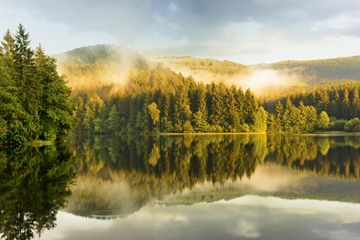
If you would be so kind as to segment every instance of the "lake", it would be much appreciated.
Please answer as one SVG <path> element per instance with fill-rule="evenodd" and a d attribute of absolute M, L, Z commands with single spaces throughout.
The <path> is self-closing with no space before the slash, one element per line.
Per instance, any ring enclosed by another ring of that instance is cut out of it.
<path fill-rule="evenodd" d="M 0 231 L 3 239 L 238 239 L 360 239 L 360 135 L 262 135 L 253 135 L 196 135 L 141 137 L 98 137 L 73 139 L 68 146 L 45 146 L 40 148 L 8 149 L 0 152 Z"/>

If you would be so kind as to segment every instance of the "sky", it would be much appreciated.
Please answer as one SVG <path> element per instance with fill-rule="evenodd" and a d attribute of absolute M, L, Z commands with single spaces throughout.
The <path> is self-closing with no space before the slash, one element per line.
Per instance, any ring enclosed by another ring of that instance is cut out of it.
<path fill-rule="evenodd" d="M 15 33 L 18 24 L 22 23 L 30 34 L 33 46 L 41 44 L 50 55 L 83 46 L 106 43 L 117 44 L 131 48 L 147 56 L 186 56 L 207 57 L 231 60 L 246 64 L 266 63 L 287 60 L 313 59 L 360 55 L 360 0 L 354 0 L 165 0 L 60 0 L 0 0 L 0 32 L 2 36 L 8 28 Z"/>

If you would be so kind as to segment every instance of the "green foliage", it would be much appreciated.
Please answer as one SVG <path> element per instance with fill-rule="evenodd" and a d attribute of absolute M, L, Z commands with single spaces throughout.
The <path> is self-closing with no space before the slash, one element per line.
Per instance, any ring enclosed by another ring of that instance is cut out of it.
<path fill-rule="evenodd" d="M 294 105 L 299 106 L 301 103 L 308 106 L 312 106 L 316 108 L 317 112 L 325 111 L 332 117 L 339 119 L 350 119 L 360 115 L 360 108 L 359 93 L 360 83 L 355 81 L 342 81 L 337 83 L 325 83 L 311 87 L 305 91 L 292 94 L 289 97 L 294 104 Z M 270 101 L 267 104 L 267 110 L 274 111 L 276 102 Z M 286 97 L 279 100 L 284 105 L 286 101 Z"/>
<path fill-rule="evenodd" d="M 360 178 L 360 165 L 359 152 L 360 144 L 358 136 L 338 136 L 334 137 L 320 136 L 280 135 L 245 134 L 243 135 L 210 135 L 160 136 L 122 137 L 112 138 L 100 136 L 76 142 L 76 168 L 78 172 L 79 181 L 70 197 L 68 211 L 86 216 L 102 212 L 113 214 L 128 213 L 136 210 L 155 199 L 166 201 L 178 194 L 187 197 L 196 190 L 204 191 L 199 197 L 199 201 L 216 200 L 215 188 L 224 189 L 229 186 L 232 192 L 237 191 L 233 197 L 238 197 L 244 194 L 257 194 L 257 190 L 246 185 L 239 184 L 239 180 L 252 177 L 260 165 L 262 170 L 268 169 L 272 175 L 277 168 L 283 174 L 286 169 L 294 169 L 302 176 L 310 173 L 310 179 L 314 180 L 314 175 L 327 177 L 322 179 L 331 185 L 305 184 L 301 192 L 312 191 L 323 193 L 328 190 L 333 191 L 335 198 L 342 198 L 334 179 L 348 180 L 352 180 L 348 192 L 354 191 L 359 186 L 354 183 Z M 127 182 L 125 193 L 115 190 L 108 192 L 108 189 L 114 189 L 115 184 Z M 201 187 L 203 183 L 215 185 L 209 189 Z M 288 189 L 283 188 L 270 193 L 280 194 Z M 359 203 L 357 191 L 353 198 Z M 291 187 L 287 190 L 293 194 L 295 190 Z M 291 177 L 296 172 L 289 171 Z M 181 194 L 185 188 L 187 193 Z M 228 184 L 233 180 L 235 184 Z M 132 203 L 129 208 L 129 199 Z M 126 198 L 120 202 L 121 197 Z"/>
<path fill-rule="evenodd" d="M 220 61 L 213 59 L 205 58 L 205 59 L 190 57 L 184 56 L 186 57 L 166 57 L 155 59 L 155 62 L 163 63 L 166 67 L 168 65 L 178 67 L 185 67 L 195 72 L 207 72 L 224 75 L 225 74 L 229 75 L 244 74 L 248 73 L 249 71 L 248 67 L 244 65 L 229 61 Z"/>
<path fill-rule="evenodd" d="M 74 91 L 74 100 L 76 104 L 76 125 L 74 129 L 77 134 L 117 134 L 163 132 L 232 132 L 255 131 L 254 125 L 256 121 L 255 116 L 259 108 L 256 98 L 249 89 L 245 93 L 239 88 L 227 86 L 221 83 L 204 84 L 195 82 L 193 78 L 189 77 L 185 78 L 181 74 L 177 74 L 170 70 L 158 66 L 147 70 L 134 70 L 127 83 L 123 85 L 120 92 L 117 84 L 104 87 L 100 86 L 95 90 L 90 91 L 86 88 Z M 256 131 L 264 131 L 264 126 L 260 127 L 262 120 L 258 119 Z M 264 118 L 263 110 L 257 117 Z M 108 92 L 115 92 L 113 95 Z"/>
<path fill-rule="evenodd" d="M 322 111 L 319 116 L 318 121 L 318 128 L 324 130 L 328 128 L 330 121 L 330 119 L 328 115 L 325 111 Z"/>
<path fill-rule="evenodd" d="M 350 120 L 345 123 L 344 130 L 348 132 L 360 132 L 360 119 L 358 118 L 354 118 Z"/>
<path fill-rule="evenodd" d="M 287 61 L 271 64 L 269 67 L 279 70 L 283 70 L 295 72 L 299 74 L 304 76 L 306 80 L 312 82 L 317 81 L 330 80 L 345 79 L 349 79 L 360 80 L 360 56 L 355 56 L 351 57 L 339 58 L 319 60 L 301 61 Z"/>
<path fill-rule="evenodd" d="M 267 121 L 268 115 L 266 111 L 265 111 L 263 107 L 259 107 L 255 114 L 254 131 L 257 132 L 263 132 L 263 133 L 267 131 Z"/>
<path fill-rule="evenodd" d="M 318 129 L 319 119 L 320 118 L 317 114 L 315 107 L 311 106 L 306 106 L 301 102 L 299 107 L 295 106 L 292 102 L 290 98 L 287 98 L 285 107 L 280 101 L 276 105 L 275 113 L 273 114 L 270 113 L 267 123 L 267 127 L 269 132 L 274 133 L 282 133 L 280 132 L 289 133 L 306 133 L 313 132 Z M 324 112 L 321 116 L 322 121 L 329 121 L 327 124 L 328 126 L 331 119 L 324 119 Z M 319 128 L 322 130 L 328 129 L 327 128 Z"/>
<path fill-rule="evenodd" d="M 159 128 L 158 127 L 158 126 L 160 119 L 160 110 L 158 108 L 156 103 L 153 102 L 149 105 L 148 106 L 149 113 L 151 120 L 151 121 L 155 129 Z"/>
<path fill-rule="evenodd" d="M 8 152 L 0 152 L 0 230 L 1 238 L 6 240 L 19 239 L 32 239 L 35 233 L 40 236 L 43 231 L 55 227 L 56 215 L 58 210 L 64 207 L 65 203 L 65 198 L 71 194 L 68 185 L 75 176 L 73 169 L 73 159 L 68 150 L 62 146 L 49 146 L 40 148 L 28 148 L 8 149 Z"/>
<path fill-rule="evenodd" d="M 70 90 L 66 87 L 64 79 L 57 74 L 55 60 L 44 53 L 43 49 L 39 46 L 35 52 L 30 48 L 29 34 L 25 30 L 23 26 L 19 25 L 18 30 L 14 37 L 8 31 L 5 36 L 0 49 L 0 131 L 0 143 L 11 144 L 22 144 L 28 141 L 39 139 L 53 139 L 61 137 L 66 134 L 72 123 L 72 109 L 69 100 Z"/>

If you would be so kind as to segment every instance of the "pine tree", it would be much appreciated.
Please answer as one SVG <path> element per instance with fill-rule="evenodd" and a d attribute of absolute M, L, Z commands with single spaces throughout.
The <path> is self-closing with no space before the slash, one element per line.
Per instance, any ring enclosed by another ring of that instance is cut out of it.
<path fill-rule="evenodd" d="M 70 127 L 72 120 L 72 110 L 69 98 L 70 91 L 66 86 L 64 80 L 57 74 L 55 60 L 47 56 L 41 47 L 37 47 L 35 55 L 30 46 L 29 34 L 25 30 L 20 24 L 14 38 L 8 30 L 0 49 L 0 96 L 1 100 L 0 109 L 1 114 L 0 121 L 0 141 L 4 140 L 8 143 L 13 143 L 20 144 L 37 139 L 53 139 L 62 137 Z"/>
<path fill-rule="evenodd" d="M 342 108 L 342 115 L 343 115 L 345 119 L 349 118 L 349 110 L 350 104 L 349 93 L 348 88 L 345 88 L 343 94 L 342 105 L 341 110 Z"/>
<path fill-rule="evenodd" d="M 353 91 L 352 104 L 351 103 L 352 107 L 351 116 L 353 118 L 357 116 L 359 116 L 360 112 L 360 102 L 359 91 L 358 87 L 355 87 Z"/>
<path fill-rule="evenodd" d="M 283 131 L 283 123 L 282 125 L 283 119 L 283 106 L 280 101 L 276 105 L 275 117 L 274 132 L 275 132 L 279 133 Z"/>
<path fill-rule="evenodd" d="M 118 134 L 120 131 L 121 124 L 120 115 L 117 107 L 115 104 L 111 107 L 107 121 L 107 125 L 109 130 L 108 132 Z"/>
<path fill-rule="evenodd" d="M 245 117 L 245 123 L 249 125 L 253 125 L 255 121 L 255 115 L 257 108 L 257 103 L 255 97 L 251 91 L 249 90 L 251 89 L 247 89 L 245 93 L 244 105 L 243 106 Z"/>
<path fill-rule="evenodd" d="M 16 72 L 16 80 L 19 88 L 20 98 L 25 109 L 27 111 L 36 118 L 38 116 L 34 116 L 37 110 L 39 103 L 35 102 L 40 94 L 40 83 L 36 80 L 34 80 L 34 61 L 33 56 L 34 54 L 30 47 L 29 34 L 25 32 L 24 26 L 20 24 L 17 31 L 15 35 L 15 41 L 14 45 L 15 49 L 14 54 L 14 60 Z M 34 119 L 35 121 L 38 119 Z"/>
<path fill-rule="evenodd" d="M 58 75 L 56 68 L 56 64 L 54 59 L 46 56 L 44 50 L 39 46 L 35 52 L 34 64 L 35 70 L 34 79 L 42 92 L 36 94 L 39 101 L 38 112 L 42 127 L 41 132 L 41 138 L 48 139 L 54 138 L 58 134 L 62 135 L 71 127 L 72 115 L 72 110 L 69 100 L 70 90 L 66 85 L 64 79 Z"/>

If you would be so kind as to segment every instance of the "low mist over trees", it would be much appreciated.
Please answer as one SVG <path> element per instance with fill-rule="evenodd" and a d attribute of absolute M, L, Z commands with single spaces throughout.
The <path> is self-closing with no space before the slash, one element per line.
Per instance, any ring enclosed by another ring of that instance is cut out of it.
<path fill-rule="evenodd" d="M 355 82 L 346 82 L 325 84 L 320 87 L 296 93 L 278 100 L 259 102 L 251 90 L 246 90 L 218 81 L 206 84 L 181 74 L 163 66 L 161 62 L 150 63 L 146 58 L 128 49 L 104 45 L 77 49 L 57 56 L 61 63 L 59 67 L 69 81 L 69 85 L 73 88 L 72 99 L 75 107 L 74 113 L 69 99 L 70 91 L 63 78 L 57 73 L 57 67 L 54 59 L 46 55 L 40 45 L 34 51 L 30 47 L 29 36 L 21 24 L 14 36 L 8 31 L 4 37 L 0 53 L 0 142 L 22 143 L 39 139 L 44 140 L 52 140 L 65 134 L 71 128 L 73 115 L 76 120 L 72 131 L 76 134 L 110 134 L 114 135 L 140 133 L 144 134 L 166 132 L 184 133 L 201 132 L 242 132 L 299 133 L 332 130 L 359 131 L 358 118 L 360 111 L 359 84 Z M 248 68 L 242 65 L 226 61 L 220 61 L 187 57 L 179 58 L 169 58 L 175 64 L 185 65 L 189 69 L 216 73 L 215 77 L 222 73 L 233 75 L 247 72 Z"/>
<path fill-rule="evenodd" d="M 134 61 L 136 66 L 128 71 L 128 78 L 119 85 L 117 81 L 107 82 L 100 85 L 94 83 L 99 81 L 103 75 L 97 73 L 95 69 L 102 69 L 104 62 L 114 59 L 127 60 L 123 57 L 130 54 L 121 53 L 122 56 L 104 58 L 105 54 L 100 54 L 98 61 L 95 53 L 106 46 L 93 46 L 94 50 L 87 53 L 91 48 L 71 52 L 71 59 L 78 59 L 77 65 L 81 67 L 81 71 L 96 77 L 97 79 L 88 78 L 89 82 L 83 87 L 77 88 L 73 95 L 76 103 L 76 132 L 90 134 L 116 134 L 174 132 L 180 133 L 197 132 L 248 132 L 299 133 L 332 130 L 344 130 L 345 121 L 357 116 L 357 107 L 358 89 L 356 83 L 325 84 L 320 87 L 309 89 L 300 93 L 295 92 L 287 98 L 270 102 L 264 101 L 261 105 L 250 89 L 244 91 L 237 87 L 218 81 L 207 84 L 197 81 L 191 77 L 185 77 L 160 64 L 150 64 L 139 56 L 129 58 L 129 62 Z M 193 70 L 214 72 L 218 74 L 222 72 L 235 74 L 242 69 L 242 65 L 206 59 L 202 60 L 189 57 L 160 58 L 159 63 L 166 60 L 178 66 L 184 66 Z M 70 74 L 71 82 L 84 81 L 76 76 L 77 68 L 67 68 L 65 72 Z M 91 61 L 87 61 L 90 55 Z M 335 119 L 346 119 L 337 121 Z M 224 68 L 229 68 L 227 72 Z"/>
<path fill-rule="evenodd" d="M 309 82 L 315 82 L 327 80 L 351 79 L 356 80 L 360 80 L 360 56 L 354 56 L 350 57 L 347 57 L 328 59 L 313 60 L 303 61 L 285 61 L 267 65 L 263 67 L 268 67 L 273 69 L 289 71 L 294 72 L 303 76 Z"/>
<path fill-rule="evenodd" d="M 103 94 L 105 87 L 94 92 L 78 92 L 76 98 L 77 132 L 102 133 L 156 132 L 236 132 L 251 131 L 266 132 L 266 112 L 258 104 L 252 92 L 248 89 L 245 93 L 239 88 L 226 86 L 225 84 L 204 84 L 195 82 L 191 77 L 184 78 L 181 74 L 177 74 L 168 69 L 159 66 L 149 70 L 137 71 L 132 73 L 127 85 L 120 91 L 113 95 Z"/>

